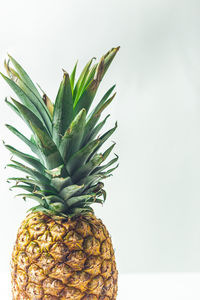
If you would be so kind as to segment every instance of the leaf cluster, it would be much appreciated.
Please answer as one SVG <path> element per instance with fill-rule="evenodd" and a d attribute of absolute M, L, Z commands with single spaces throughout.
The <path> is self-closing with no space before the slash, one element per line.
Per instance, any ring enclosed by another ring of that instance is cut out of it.
<path fill-rule="evenodd" d="M 1 75 L 13 90 L 19 100 L 11 98 L 10 102 L 6 97 L 6 102 L 25 122 L 32 132 L 32 137 L 28 138 L 11 125 L 6 125 L 8 129 L 25 143 L 32 151 L 33 155 L 26 154 L 9 145 L 5 145 L 9 151 L 24 162 L 13 160 L 7 165 L 23 172 L 29 176 L 17 178 L 13 177 L 7 180 L 17 182 L 12 188 L 22 188 L 27 192 L 19 195 L 25 198 L 31 198 L 37 201 L 38 205 L 30 209 L 34 211 L 44 211 L 50 213 L 71 216 L 92 211 L 91 204 L 96 203 L 103 203 L 105 199 L 102 180 L 110 176 L 116 166 L 108 168 L 117 162 L 118 156 L 103 164 L 111 152 L 115 144 L 111 145 L 104 153 L 98 153 L 99 149 L 116 130 L 118 124 L 100 136 L 99 133 L 108 119 L 109 115 L 99 122 L 101 114 L 114 98 L 115 94 L 111 94 L 116 86 L 111 87 L 105 94 L 90 114 L 89 110 L 101 81 L 120 47 L 112 49 L 101 58 L 99 62 L 93 65 L 93 58 L 87 63 L 77 80 L 75 80 L 76 74 L 77 62 L 70 76 L 65 70 L 54 104 L 44 92 L 42 96 L 30 77 L 17 61 L 10 54 L 8 61 L 4 61 L 8 76 Z M 10 63 L 15 67 L 12 69 Z"/>

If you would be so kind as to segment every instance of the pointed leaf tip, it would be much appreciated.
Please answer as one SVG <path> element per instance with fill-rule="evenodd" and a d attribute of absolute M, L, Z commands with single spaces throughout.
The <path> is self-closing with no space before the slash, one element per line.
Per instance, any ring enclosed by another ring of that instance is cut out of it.
<path fill-rule="evenodd" d="M 56 98 L 53 114 L 53 138 L 56 144 L 59 145 L 61 137 L 62 137 L 70 124 L 73 118 L 73 103 L 71 85 L 69 75 L 64 70 L 63 79 L 60 85 Z"/>
<path fill-rule="evenodd" d="M 64 78 L 65 76 L 69 76 L 69 74 L 63 67 L 62 69 Z"/>
<path fill-rule="evenodd" d="M 121 46 L 118 46 L 115 48 L 116 52 L 119 51 L 119 50 Z"/>

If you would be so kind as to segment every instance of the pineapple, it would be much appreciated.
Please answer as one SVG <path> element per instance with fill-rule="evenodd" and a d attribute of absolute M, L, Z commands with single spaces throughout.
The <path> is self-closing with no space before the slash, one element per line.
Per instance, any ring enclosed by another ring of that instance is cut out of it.
<path fill-rule="evenodd" d="M 42 96 L 28 75 L 15 59 L 9 55 L 9 60 L 4 62 L 8 77 L 0 73 L 21 101 L 20 102 L 12 98 L 6 102 L 25 122 L 33 133 L 30 140 L 11 125 L 6 125 L 8 129 L 23 141 L 32 151 L 34 155 L 27 154 L 16 149 L 10 145 L 4 145 L 13 155 L 9 166 L 23 172 L 27 176 L 9 178 L 8 182 L 14 182 L 13 189 L 19 188 L 25 191 L 17 195 L 25 199 L 30 198 L 36 201 L 37 205 L 32 207 L 19 228 L 12 255 L 11 267 L 13 300 L 59 299 L 88 300 L 114 300 L 117 296 L 117 280 L 118 276 L 113 248 L 110 235 L 100 219 L 97 219 L 91 206 L 94 203 L 104 203 L 106 194 L 102 180 L 110 176 L 116 167 L 118 155 L 105 163 L 104 162 L 113 150 L 114 143 L 103 152 L 99 154 L 99 149 L 117 128 L 117 124 L 101 136 L 99 134 L 109 115 L 99 122 L 102 112 L 111 102 L 115 95 L 113 86 L 108 90 L 98 104 L 90 112 L 90 107 L 102 79 L 119 48 L 112 49 L 100 59 L 99 63 L 93 64 L 93 58 L 85 66 L 76 82 L 75 79 L 77 63 L 70 76 L 65 70 L 54 105 L 42 90 Z M 13 159 L 13 156 L 18 157 L 20 161 Z M 14 67 L 10 67 L 10 62 Z"/>

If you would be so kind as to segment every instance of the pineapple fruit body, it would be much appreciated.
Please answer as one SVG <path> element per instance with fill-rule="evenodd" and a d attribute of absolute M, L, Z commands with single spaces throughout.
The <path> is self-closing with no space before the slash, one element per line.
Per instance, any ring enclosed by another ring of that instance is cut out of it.
<path fill-rule="evenodd" d="M 114 253 L 110 236 L 106 228 L 103 224 L 101 220 L 96 218 L 92 213 L 84 216 L 79 216 L 69 219 L 57 216 L 52 216 L 39 212 L 28 214 L 19 229 L 12 257 L 12 274 L 13 300 L 26 300 L 47 299 L 52 300 L 56 299 L 87 300 L 115 300 L 117 293 L 117 272 Z"/>
<path fill-rule="evenodd" d="M 103 223 L 95 217 L 93 208 L 91 206 L 95 203 L 103 204 L 106 199 L 106 192 L 102 181 L 111 176 L 113 171 L 118 167 L 118 156 L 106 161 L 115 146 L 115 142 L 103 152 L 99 152 L 102 146 L 116 130 L 118 124 L 102 134 L 101 131 L 110 115 L 105 116 L 101 121 L 101 114 L 113 100 L 116 93 L 112 94 L 115 84 L 107 91 L 97 105 L 90 109 L 101 81 L 119 49 L 119 47 L 112 49 L 102 56 L 99 62 L 93 65 L 94 57 L 87 63 L 76 81 L 76 64 L 70 76 L 65 70 L 54 102 L 52 103 L 44 91 L 42 96 L 29 76 L 14 58 L 10 56 L 5 65 L 8 77 L 0 73 L 18 97 L 19 101 L 11 98 L 12 103 L 6 98 L 6 102 L 9 106 L 27 125 L 32 133 L 30 139 L 10 124 L 6 124 L 7 128 L 29 147 L 33 155 L 21 151 L 10 145 L 4 145 L 18 160 L 12 158 L 8 166 L 26 174 L 22 177 L 10 177 L 8 182 L 14 182 L 12 189 L 22 189 L 23 193 L 18 194 L 21 198 L 34 200 L 37 204 L 28 210 L 33 212 L 27 216 L 19 229 L 12 257 L 12 286 L 13 300 L 53 300 L 57 299 L 86 300 L 115 300 L 117 296 L 117 272 L 111 239 Z M 15 68 L 10 67 L 10 62 Z"/>

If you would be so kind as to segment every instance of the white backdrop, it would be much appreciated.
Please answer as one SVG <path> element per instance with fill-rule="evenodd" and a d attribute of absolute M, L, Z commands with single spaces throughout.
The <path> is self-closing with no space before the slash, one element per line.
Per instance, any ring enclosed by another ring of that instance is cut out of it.
<path fill-rule="evenodd" d="M 54 100 L 62 75 L 61 67 L 70 72 L 78 57 L 80 69 L 92 56 L 100 57 L 112 47 L 120 44 L 121 48 L 103 82 L 97 96 L 97 100 L 112 84 L 117 83 L 117 96 L 110 108 L 111 116 L 108 126 L 112 126 L 117 119 L 119 127 L 112 139 L 118 142 L 114 151 L 120 155 L 120 166 L 111 179 L 107 180 L 106 186 L 108 195 L 107 201 L 103 208 L 97 206 L 96 214 L 103 219 L 113 238 L 120 273 L 160 271 L 200 271 L 200 130 L 200 44 L 199 39 L 200 17 L 200 2 L 193 0 L 188 1 L 180 0 L 123 0 L 46 1 L 19 1 L 0 1 L 0 70 L 3 71 L 3 61 L 7 52 L 16 58 L 26 69 L 33 79 L 47 91 L 50 98 Z M 15 198 L 13 193 L 9 192 L 6 180 L 7 176 L 15 176 L 15 171 L 3 168 L 9 161 L 10 155 L 0 143 L 0 179 L 1 203 L 0 232 L 1 236 L 0 259 L 1 271 L 8 272 L 10 256 L 17 229 L 31 203 Z M 3 102 L 5 95 L 14 95 L 1 78 L 0 80 L 0 138 L 20 148 L 22 144 L 5 128 L 4 123 L 14 124 L 18 129 L 25 130 L 24 126 Z"/>

